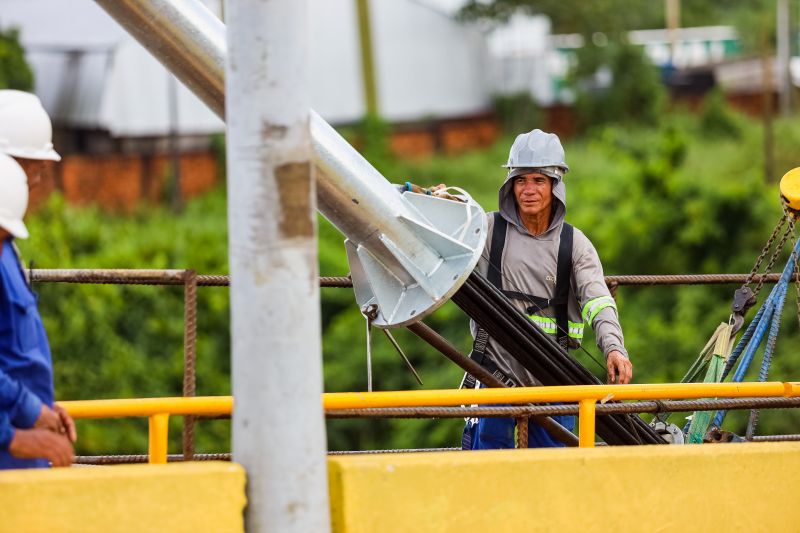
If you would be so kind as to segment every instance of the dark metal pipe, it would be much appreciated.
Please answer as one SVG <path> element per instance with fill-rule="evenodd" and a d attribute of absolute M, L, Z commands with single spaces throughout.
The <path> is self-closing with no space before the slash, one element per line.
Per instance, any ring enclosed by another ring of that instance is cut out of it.
<path fill-rule="evenodd" d="M 526 368 L 543 383 L 549 385 L 564 385 L 582 383 L 597 383 L 596 377 L 593 381 L 583 381 L 568 372 L 564 366 L 559 364 L 559 348 L 542 332 L 537 328 L 524 316 L 519 320 L 521 315 L 503 295 L 482 276 L 474 274 L 453 300 Z M 619 423 L 601 418 L 597 419 L 597 431 L 608 444 L 638 444 L 639 440 Z"/>
<path fill-rule="evenodd" d="M 471 374 L 488 387 L 495 388 L 503 388 L 507 386 L 477 363 L 461 353 L 443 337 L 421 321 L 406 327 L 413 333 L 433 347 L 448 359 L 467 372 Z M 577 437 L 561 425 L 548 416 L 535 415 L 533 420 L 551 434 L 555 439 L 569 447 L 575 447 L 579 444 Z"/>
<path fill-rule="evenodd" d="M 434 348 L 447 358 L 465 371 L 471 374 L 488 387 L 495 388 L 504 388 L 505 386 L 502 382 L 472 359 L 464 355 L 448 341 L 422 321 L 412 324 L 406 328 Z"/>
<path fill-rule="evenodd" d="M 457 294 L 453 297 L 453 301 L 463 309 L 482 327 L 503 346 L 524 366 L 546 385 L 597 384 L 599 380 L 579 364 L 517 310 L 501 292 L 478 273 L 473 273 Z M 607 417 L 598 417 L 596 429 L 606 443 L 613 444 L 657 444 L 665 442 L 656 432 L 637 417 Z"/>

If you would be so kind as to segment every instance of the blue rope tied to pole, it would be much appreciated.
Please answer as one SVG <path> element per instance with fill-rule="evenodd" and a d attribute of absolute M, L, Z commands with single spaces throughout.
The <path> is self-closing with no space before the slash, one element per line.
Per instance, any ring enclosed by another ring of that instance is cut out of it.
<path fill-rule="evenodd" d="M 780 279 L 759 310 L 734 350 L 723 373 L 723 380 L 743 352 L 744 352 L 731 382 L 742 382 L 756 352 L 765 334 L 769 328 L 769 333 L 759 376 L 759 381 L 766 381 L 780 326 L 782 312 L 788 287 L 795 267 L 795 256 L 800 253 L 800 240 L 798 240 L 787 262 Z M 728 411 L 721 410 L 717 412 L 714 418 L 713 425 L 720 428 Z"/>

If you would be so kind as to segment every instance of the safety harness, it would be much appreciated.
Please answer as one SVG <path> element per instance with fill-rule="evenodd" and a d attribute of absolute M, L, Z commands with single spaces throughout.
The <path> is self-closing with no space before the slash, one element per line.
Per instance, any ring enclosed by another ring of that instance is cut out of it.
<path fill-rule="evenodd" d="M 562 226 L 558 251 L 555 294 L 552 299 L 504 289 L 502 281 L 502 259 L 507 234 L 508 222 L 497 212 L 493 212 L 494 221 L 489 258 L 488 280 L 508 297 L 513 299 L 522 300 L 529 303 L 526 312 L 532 320 L 547 333 L 556 334 L 558 344 L 566 350 L 569 346 L 570 333 L 579 338 L 582 334 L 583 324 L 574 326 L 580 326 L 580 333 L 568 320 L 569 291 L 572 267 L 573 227 L 565 221 Z M 497 366 L 486 355 L 486 348 L 489 338 L 487 332 L 479 327 L 474 342 L 470 357 L 508 386 L 516 386 L 513 380 L 502 373 Z M 475 378 L 469 374 L 465 374 L 461 388 L 474 388 L 476 384 Z M 533 314 L 553 306 L 555 318 L 540 317 Z"/>

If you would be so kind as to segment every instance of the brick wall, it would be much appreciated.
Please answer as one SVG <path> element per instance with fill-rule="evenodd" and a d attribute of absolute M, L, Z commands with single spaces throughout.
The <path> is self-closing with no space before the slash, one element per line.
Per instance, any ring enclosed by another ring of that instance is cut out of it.
<path fill-rule="evenodd" d="M 394 127 L 390 137 L 390 150 L 399 157 L 420 157 L 429 156 L 435 153 L 443 153 L 449 155 L 454 155 L 490 146 L 496 141 L 500 134 L 499 128 L 495 119 L 487 114 L 463 119 L 439 121 L 421 124 L 407 124 Z"/>
<path fill-rule="evenodd" d="M 143 201 L 156 203 L 168 198 L 170 158 L 165 155 L 133 155 L 112 154 L 108 155 L 68 155 L 50 169 L 41 186 L 36 189 L 30 199 L 33 208 L 39 205 L 54 191 L 61 191 L 68 203 L 75 205 L 85 205 L 96 204 L 110 211 L 130 211 Z M 218 173 L 216 157 L 212 152 L 183 153 L 180 160 L 181 190 L 184 198 L 190 198 L 208 191 L 216 184 Z"/>

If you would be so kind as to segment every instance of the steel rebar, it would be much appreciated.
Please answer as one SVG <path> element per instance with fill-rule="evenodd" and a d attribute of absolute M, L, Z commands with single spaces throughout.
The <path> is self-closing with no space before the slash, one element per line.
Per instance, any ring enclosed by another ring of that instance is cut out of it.
<path fill-rule="evenodd" d="M 136 269 L 30 269 L 29 273 L 32 282 L 90 283 L 95 284 L 131 284 L 182 285 L 182 270 Z M 677 275 L 613 275 L 604 277 L 607 286 L 615 289 L 620 286 L 662 286 L 718 284 L 737 284 L 747 281 L 748 274 L 681 274 Z M 227 286 L 230 282 L 229 275 L 197 275 L 198 286 Z M 329 287 L 352 288 L 352 280 L 346 276 L 320 277 L 320 286 Z M 767 275 L 755 275 L 752 281 L 778 282 L 779 274 L 769 274 Z M 797 280 L 796 274 L 791 280 Z"/>

